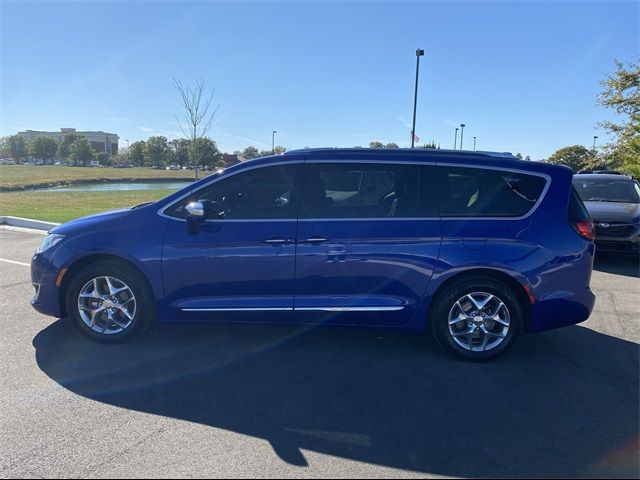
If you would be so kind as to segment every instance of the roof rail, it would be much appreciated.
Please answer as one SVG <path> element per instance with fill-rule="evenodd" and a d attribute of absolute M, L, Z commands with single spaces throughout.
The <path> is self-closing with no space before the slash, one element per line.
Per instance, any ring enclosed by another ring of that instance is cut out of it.
<path fill-rule="evenodd" d="M 514 155 L 508 152 L 473 151 L 441 149 L 413 148 L 351 148 L 329 147 L 320 147 L 316 148 L 309 148 L 289 150 L 283 155 L 296 154 L 309 154 L 325 152 L 338 153 L 336 152 L 353 153 L 370 153 L 377 154 L 388 153 L 411 154 L 440 155 L 486 156 L 487 157 L 500 158 L 517 159 Z"/>

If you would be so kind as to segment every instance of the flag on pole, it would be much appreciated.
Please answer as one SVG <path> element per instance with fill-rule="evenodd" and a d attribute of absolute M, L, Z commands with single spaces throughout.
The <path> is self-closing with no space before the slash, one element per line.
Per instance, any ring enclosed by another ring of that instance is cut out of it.
<path fill-rule="evenodd" d="M 414 143 L 419 143 L 420 140 L 419 137 L 417 137 L 413 131 L 411 134 L 413 138 Z"/>

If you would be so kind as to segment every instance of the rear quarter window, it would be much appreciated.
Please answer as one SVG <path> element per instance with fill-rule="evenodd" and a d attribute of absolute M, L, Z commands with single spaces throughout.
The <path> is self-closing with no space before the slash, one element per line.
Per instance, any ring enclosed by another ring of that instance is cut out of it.
<path fill-rule="evenodd" d="M 439 166 L 441 197 L 440 215 L 444 217 L 519 217 L 528 214 L 537 203 L 544 190 L 547 180 L 543 177 L 529 174 L 480 168 L 453 167 Z"/>
<path fill-rule="evenodd" d="M 572 185 L 571 190 L 568 208 L 568 219 L 571 221 L 581 221 L 588 220 L 590 217 L 588 212 L 576 189 L 574 185 Z"/>

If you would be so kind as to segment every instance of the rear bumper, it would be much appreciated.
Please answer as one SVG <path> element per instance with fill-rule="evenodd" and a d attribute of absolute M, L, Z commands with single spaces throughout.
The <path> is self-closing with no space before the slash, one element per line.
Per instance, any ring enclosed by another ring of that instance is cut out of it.
<path fill-rule="evenodd" d="M 593 309 L 596 297 L 588 286 L 580 292 L 562 291 L 555 292 L 545 298 L 539 299 L 532 305 L 531 314 L 531 320 L 527 328 L 528 333 L 535 333 L 581 323 L 588 319 Z"/>

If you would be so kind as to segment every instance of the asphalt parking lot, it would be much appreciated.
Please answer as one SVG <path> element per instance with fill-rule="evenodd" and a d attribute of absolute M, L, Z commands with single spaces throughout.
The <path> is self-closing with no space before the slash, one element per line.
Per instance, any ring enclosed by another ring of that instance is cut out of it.
<path fill-rule="evenodd" d="M 639 477 L 639 404 L 640 282 L 637 265 L 632 260 L 606 256 L 598 257 L 591 285 L 598 298 L 593 316 L 581 325 L 522 338 L 510 353 L 491 363 L 473 364 L 449 358 L 430 340 L 403 334 L 365 331 L 202 325 L 162 326 L 132 343 L 114 346 L 98 345 L 85 340 L 67 322 L 39 315 L 29 306 L 32 290 L 27 263 L 42 236 L 0 227 L 0 330 L 0 477 L 319 477 Z"/>

